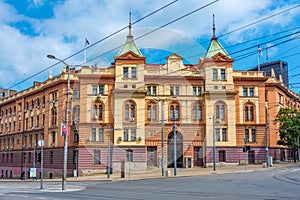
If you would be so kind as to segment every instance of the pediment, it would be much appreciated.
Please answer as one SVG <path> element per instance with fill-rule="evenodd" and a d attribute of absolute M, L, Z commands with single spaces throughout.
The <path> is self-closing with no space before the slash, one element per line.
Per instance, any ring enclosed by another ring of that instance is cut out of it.
<path fill-rule="evenodd" d="M 182 57 L 175 53 L 171 54 L 171 55 L 166 58 L 168 59 L 177 59 L 182 60 Z"/>
<path fill-rule="evenodd" d="M 233 59 L 232 59 L 225 55 L 220 52 L 218 52 L 218 53 L 211 57 L 211 59 L 215 62 L 232 62 L 235 60 Z"/>
<path fill-rule="evenodd" d="M 114 57 L 115 60 L 138 60 L 145 59 L 145 57 L 140 56 L 135 53 L 131 51 L 129 51 L 119 56 Z"/>

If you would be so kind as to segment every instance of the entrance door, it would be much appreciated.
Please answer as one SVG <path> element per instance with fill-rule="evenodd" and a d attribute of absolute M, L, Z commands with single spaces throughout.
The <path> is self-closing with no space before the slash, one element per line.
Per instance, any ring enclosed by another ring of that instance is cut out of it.
<path fill-rule="evenodd" d="M 177 132 L 176 133 L 176 154 L 177 158 L 176 159 L 178 169 L 183 167 L 183 141 L 181 133 Z M 174 167 L 174 132 L 170 132 L 168 136 L 168 148 L 167 146 L 168 154 L 168 167 L 170 168 Z"/>
<path fill-rule="evenodd" d="M 155 146 L 148 146 L 147 149 L 147 166 L 157 166 L 157 147 Z"/>
<path fill-rule="evenodd" d="M 194 147 L 194 166 L 203 166 L 203 154 L 202 147 Z"/>
<path fill-rule="evenodd" d="M 254 151 L 248 151 L 248 163 L 251 164 L 255 164 L 255 158 Z"/>

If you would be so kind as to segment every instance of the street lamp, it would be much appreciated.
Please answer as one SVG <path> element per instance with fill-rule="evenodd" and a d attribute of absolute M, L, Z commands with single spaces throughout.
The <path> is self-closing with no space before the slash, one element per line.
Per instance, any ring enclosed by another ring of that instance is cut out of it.
<path fill-rule="evenodd" d="M 215 120 L 213 115 L 212 117 L 212 121 L 213 125 L 212 123 L 213 131 L 213 170 L 216 171 L 216 146 L 215 131 Z"/>
<path fill-rule="evenodd" d="M 66 107 L 65 114 L 66 132 L 64 135 L 64 160 L 63 167 L 62 184 L 62 190 L 66 190 L 66 185 L 67 179 L 66 181 L 67 175 L 67 169 L 68 145 L 68 138 L 69 128 L 68 124 L 69 108 L 69 103 L 70 85 L 70 66 L 67 64 L 62 60 L 57 58 L 53 55 L 47 55 L 47 58 L 52 59 L 58 60 L 66 65 L 67 69 L 68 76 L 67 81 Z"/>
<path fill-rule="evenodd" d="M 266 142 L 266 167 L 269 167 L 269 142 L 268 143 L 269 137 L 269 110 L 275 106 L 280 106 L 280 105 L 278 102 L 276 105 L 270 107 L 269 108 L 267 104 L 266 107 L 266 136 L 265 134 Z"/>

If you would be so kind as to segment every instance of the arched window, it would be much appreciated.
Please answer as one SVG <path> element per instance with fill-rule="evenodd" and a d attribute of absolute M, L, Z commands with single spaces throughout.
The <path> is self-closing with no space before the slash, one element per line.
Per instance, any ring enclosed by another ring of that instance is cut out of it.
<path fill-rule="evenodd" d="M 97 118 L 97 105 L 94 105 L 93 112 L 93 118 Z"/>
<path fill-rule="evenodd" d="M 219 105 L 217 105 L 216 108 L 216 119 L 220 119 L 220 112 Z"/>
<path fill-rule="evenodd" d="M 79 122 L 80 116 L 80 107 L 79 106 L 75 106 L 73 109 L 73 124 L 77 124 Z"/>
<path fill-rule="evenodd" d="M 130 100 L 128 102 L 127 100 L 124 104 L 124 114 L 123 116 L 126 121 L 128 121 L 132 122 L 136 121 L 136 115 L 135 111 L 136 109 L 136 105 L 134 101 Z"/>
<path fill-rule="evenodd" d="M 151 107 L 152 106 L 148 105 L 147 112 L 147 119 L 150 120 L 151 120 Z"/>
<path fill-rule="evenodd" d="M 199 105 L 202 103 L 198 102 L 194 102 L 192 106 L 192 120 L 195 121 L 202 120 L 202 105 Z"/>
<path fill-rule="evenodd" d="M 147 120 L 149 121 L 153 121 L 151 120 L 156 121 L 157 119 L 157 102 L 155 101 L 149 101 L 147 104 Z"/>
<path fill-rule="evenodd" d="M 244 120 L 247 121 L 254 121 L 254 117 L 255 119 L 254 114 L 255 116 L 254 109 L 254 104 L 250 103 L 246 103 L 244 106 Z"/>
<path fill-rule="evenodd" d="M 225 102 L 221 101 L 217 101 L 219 102 L 216 102 L 215 107 L 215 118 L 217 121 L 218 122 L 223 122 L 227 121 L 227 108 Z"/>
<path fill-rule="evenodd" d="M 179 120 L 180 118 L 180 106 L 178 102 L 174 101 L 170 103 L 169 106 L 169 115 L 171 120 Z"/>
<path fill-rule="evenodd" d="M 99 120 L 102 120 L 103 118 L 103 106 L 101 105 L 99 105 Z"/>

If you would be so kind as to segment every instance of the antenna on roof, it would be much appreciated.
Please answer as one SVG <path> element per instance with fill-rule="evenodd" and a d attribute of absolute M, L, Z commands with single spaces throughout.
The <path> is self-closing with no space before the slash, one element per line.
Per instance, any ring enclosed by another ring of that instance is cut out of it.
<path fill-rule="evenodd" d="M 132 26 L 131 19 L 131 10 L 129 13 L 129 27 L 128 25 L 129 29 L 129 33 L 128 36 L 131 36 L 131 30 Z"/>
<path fill-rule="evenodd" d="M 217 38 L 215 32 L 216 28 L 215 27 L 215 16 L 213 13 L 213 35 L 212 39 L 216 39 Z"/>

